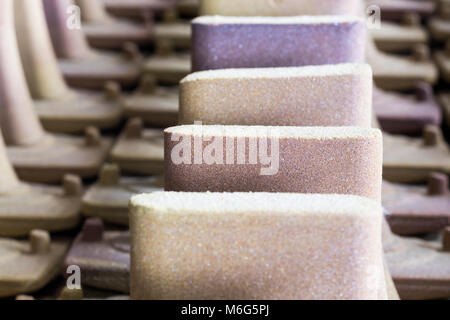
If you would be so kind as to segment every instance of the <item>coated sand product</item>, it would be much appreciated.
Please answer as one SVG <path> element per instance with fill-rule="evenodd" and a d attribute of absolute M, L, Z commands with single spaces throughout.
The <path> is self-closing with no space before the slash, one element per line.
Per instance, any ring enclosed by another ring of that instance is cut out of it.
<path fill-rule="evenodd" d="M 449 252 L 450 248 L 444 239 L 449 239 L 450 231 L 448 228 L 444 230 L 442 241 L 429 241 L 413 238 L 406 238 L 394 235 L 388 228 L 383 227 L 383 245 L 387 263 L 397 289 L 401 298 L 406 300 L 441 299 L 450 298 L 450 256 Z"/>
<path fill-rule="evenodd" d="M 77 133 L 82 132 L 88 126 L 94 125 L 100 128 L 109 128 L 117 125 L 121 117 L 121 107 L 118 101 L 120 93 L 113 90 L 118 86 L 111 83 L 106 84 L 105 94 L 86 91 L 75 91 L 68 88 L 59 69 L 50 38 L 41 1 L 14 0 L 15 16 L 15 26 L 20 54 L 29 90 L 35 104 L 36 110 L 45 129 L 53 132 L 64 133 Z"/>
<path fill-rule="evenodd" d="M 148 74 L 142 77 L 139 88 L 131 94 L 123 98 L 122 102 L 124 110 L 124 116 L 128 118 L 132 118 L 136 117 L 141 118 L 145 125 L 156 127 L 164 127 L 164 128 L 177 125 L 178 121 L 179 105 L 179 92 L 178 87 L 166 87 L 158 86 L 156 78 Z"/>
<path fill-rule="evenodd" d="M 383 165 L 383 177 L 390 182 L 407 183 L 414 183 L 427 181 L 430 174 L 434 172 L 450 173 L 450 150 L 443 136 L 440 128 L 436 126 L 426 126 L 422 138 L 414 138 L 395 135 L 383 134 L 383 144 L 384 148 Z"/>
<path fill-rule="evenodd" d="M 370 66 L 365 64 L 343 64 L 337 65 L 279 68 L 243 69 L 233 69 L 206 71 L 193 73 L 180 82 L 180 124 L 192 124 L 196 121 L 200 121 L 204 124 L 241 125 L 307 126 L 353 126 L 370 127 L 372 116 L 371 98 L 372 92 L 372 74 Z"/>
<path fill-rule="evenodd" d="M 339 1 L 329 0 L 318 1 L 300 0 L 272 1 L 274 0 L 248 0 L 244 1 L 238 0 L 200 0 L 200 15 L 213 15 L 236 16 L 288 16 L 300 14 L 309 15 L 356 15 L 359 11 L 360 0 L 343 0 Z"/>
<path fill-rule="evenodd" d="M 439 173 L 433 173 L 428 180 L 428 186 L 405 185 L 383 182 L 382 193 L 382 200 L 383 206 L 388 212 L 386 217 L 393 232 L 400 235 L 419 235 L 432 232 L 438 232 L 450 225 L 450 193 L 448 187 L 448 179 L 447 175 Z"/>
<path fill-rule="evenodd" d="M 274 192 L 354 194 L 381 201 L 381 179 L 382 145 L 381 132 L 377 129 L 353 127 L 299 127 L 215 126 L 187 125 L 165 129 L 165 191 L 214 192 Z"/>
<path fill-rule="evenodd" d="M 126 42 L 130 41 L 140 46 L 148 46 L 152 43 L 154 30 L 152 21 L 148 19 L 142 23 L 133 22 L 123 19 L 118 19 L 109 15 L 106 11 L 104 5 L 101 0 L 76 0 L 76 4 L 81 8 L 81 16 L 83 24 L 83 30 L 89 43 L 92 47 L 104 49 L 120 49 Z"/>
<path fill-rule="evenodd" d="M 172 41 L 161 40 L 156 42 L 156 53 L 145 60 L 143 64 L 143 71 L 144 75 L 150 75 L 156 78 L 159 83 L 169 85 L 176 85 L 186 76 L 191 72 L 191 58 L 190 54 L 181 52 L 182 53 L 175 52 Z"/>
<path fill-rule="evenodd" d="M 91 218 L 86 221 L 81 232 L 74 241 L 64 261 L 64 271 L 70 266 L 75 265 L 79 267 L 82 275 L 81 280 L 82 285 L 91 286 L 91 287 L 127 293 L 129 292 L 130 256 L 130 240 L 128 231 L 105 231 L 102 220 L 97 218 Z"/>
<path fill-rule="evenodd" d="M 0 255 L 2 258 L 0 261 L 0 297 L 13 297 L 20 294 L 30 293 L 42 288 L 58 275 L 65 255 L 68 248 L 68 242 L 63 240 L 51 240 L 48 232 L 41 230 L 32 230 L 30 234 L 29 240 L 16 240 L 4 238 L 0 238 Z"/>
<path fill-rule="evenodd" d="M 82 186 L 79 177 L 70 175 L 66 175 L 63 180 L 62 188 L 39 185 L 31 185 L 20 182 L 15 173 L 7 156 L 3 140 L 0 132 L 0 174 L 2 178 L 0 184 L 0 236 L 10 237 L 17 236 L 26 236 L 32 229 L 41 228 L 50 231 L 59 231 L 69 229 L 75 227 L 79 220 L 81 205 Z"/>
<path fill-rule="evenodd" d="M 413 94 L 405 94 L 385 91 L 374 87 L 373 94 L 373 108 L 383 131 L 394 134 L 418 134 L 422 133 L 426 125 L 441 125 L 442 121 L 442 111 L 433 93 L 433 88 L 427 83 L 422 82 L 417 84 Z"/>
<path fill-rule="evenodd" d="M 192 71 L 233 68 L 252 68 L 297 66 L 333 64 L 364 61 L 364 46 L 366 34 L 366 29 L 364 21 L 358 17 L 344 16 L 319 16 L 273 17 L 242 17 L 204 16 L 192 20 Z"/>
<path fill-rule="evenodd" d="M 89 47 L 86 37 L 81 29 L 67 27 L 68 20 L 67 11 L 74 5 L 73 0 L 43 0 L 44 8 L 52 42 L 63 74 L 69 84 L 74 87 L 89 89 L 102 89 L 106 81 L 116 81 L 123 87 L 131 87 L 135 85 L 140 75 L 140 69 L 141 57 L 137 48 L 133 43 L 128 43 L 124 46 L 123 53 L 114 53 L 110 52 L 94 51 Z"/>
<path fill-rule="evenodd" d="M 176 2 L 172 0 L 125 0 L 127 1 L 119 0 L 101 0 L 105 5 L 107 10 L 113 15 L 127 17 L 136 19 L 140 19 L 143 15 L 147 16 L 151 16 L 154 14 L 159 15 L 166 10 L 171 8 L 175 6 Z"/>
<path fill-rule="evenodd" d="M 445 51 L 439 51 L 435 53 L 435 59 L 440 71 L 441 77 L 448 83 L 450 83 L 450 40 L 449 40 L 446 45 Z"/>
<path fill-rule="evenodd" d="M 418 82 L 426 82 L 430 84 L 435 84 L 438 79 L 438 70 L 431 60 L 428 46 L 421 44 L 415 46 L 412 55 L 406 58 L 401 56 L 386 53 L 382 52 L 377 49 L 373 40 L 369 37 L 367 42 L 366 55 L 367 62 L 372 66 L 373 70 L 375 84 L 381 89 L 392 90 L 409 90 L 414 88 Z"/>
<path fill-rule="evenodd" d="M 439 95 L 439 102 L 441 103 L 447 126 L 450 126 L 450 93 L 443 93 Z"/>
<path fill-rule="evenodd" d="M 382 264 L 381 231 L 382 210 L 378 202 L 361 197 L 344 195 L 317 195 L 250 193 L 185 193 L 160 192 L 147 195 L 134 196 L 131 201 L 131 295 L 132 299 L 179 299 L 183 300 L 216 299 L 269 299 L 387 299 L 383 270 L 378 267 Z M 336 254 L 336 241 L 340 244 L 339 254 Z"/>
<path fill-rule="evenodd" d="M 390 1 L 392 0 L 369 0 L 365 3 L 368 5 L 375 5 L 379 7 L 382 13 L 382 19 L 396 21 L 400 21 L 404 19 L 405 15 L 413 13 L 421 16 L 421 18 L 428 18 L 435 12 L 436 8 L 436 4 L 432 1 L 422 1 L 400 0 Z"/>
<path fill-rule="evenodd" d="M 163 190 L 164 179 L 161 177 L 129 177 L 121 176 L 119 166 L 107 164 L 102 167 L 99 181 L 90 187 L 84 195 L 82 205 L 83 215 L 90 217 L 101 217 L 105 222 L 109 222 L 128 226 L 129 223 L 128 212 L 129 201 L 133 195 L 141 193 L 148 193 Z"/>
<path fill-rule="evenodd" d="M 158 175 L 163 173 L 164 167 L 164 141 L 162 129 L 144 129 L 142 119 L 134 118 L 129 120 L 124 131 L 119 137 L 112 150 L 110 156 L 112 162 L 118 164 L 122 171 L 130 173 L 146 175 Z"/>
<path fill-rule="evenodd" d="M 383 51 L 392 52 L 404 52 L 413 50 L 414 47 L 419 44 L 427 44 L 429 39 L 428 34 L 424 28 L 420 24 L 420 17 L 417 15 L 409 15 L 410 18 L 407 24 L 397 24 L 383 21 L 381 24 L 381 28 L 377 29 L 377 28 L 370 29 L 370 33 L 379 49 Z"/>
<path fill-rule="evenodd" d="M 28 90 L 20 58 L 14 30 L 14 14 L 13 1 L 7 0 L 0 3 L 0 17 L 4 23 L 0 27 L 0 44 L 3 48 L 0 58 L 0 79 L 6 79 L 0 82 L 0 126 L 5 142 L 8 147 L 8 155 L 20 178 L 26 180 L 34 182 L 61 182 L 66 173 L 78 174 L 83 177 L 88 176 L 95 176 L 100 166 L 106 157 L 111 141 L 106 139 L 102 139 L 96 128 L 86 128 L 86 138 L 78 137 L 51 135 L 45 133 L 35 112 L 33 103 Z"/>

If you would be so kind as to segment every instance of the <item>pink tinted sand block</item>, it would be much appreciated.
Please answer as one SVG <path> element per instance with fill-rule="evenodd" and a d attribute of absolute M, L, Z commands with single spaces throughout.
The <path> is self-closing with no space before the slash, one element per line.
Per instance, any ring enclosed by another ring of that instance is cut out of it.
<path fill-rule="evenodd" d="M 205 16 L 192 20 L 192 71 L 232 68 L 246 68 L 334 64 L 350 62 L 364 62 L 364 45 L 366 38 L 366 29 L 364 21 L 360 18 L 348 16 L 307 16 L 285 17 L 239 17 Z"/>
<path fill-rule="evenodd" d="M 131 205 L 131 298 L 136 299 L 178 299 L 182 300 L 219 299 L 377 299 L 387 299 L 383 272 L 379 267 L 382 263 L 381 230 L 382 209 L 378 202 L 362 197 L 346 195 L 323 195 L 251 193 L 192 193 L 158 192 L 132 197 Z"/>
<path fill-rule="evenodd" d="M 205 124 L 240 125 L 318 126 L 353 126 L 370 127 L 372 114 L 372 74 L 371 67 L 366 64 L 341 64 L 335 65 L 277 68 L 233 69 L 204 71 L 191 74 L 182 80 L 180 86 L 180 113 L 179 124 L 192 124 L 196 121 L 201 121 Z"/>
<path fill-rule="evenodd" d="M 169 128 L 165 130 L 165 191 L 214 192 L 259 192 L 330 193 L 358 195 L 381 201 L 381 192 L 382 142 L 381 132 L 377 129 L 358 127 L 269 127 L 247 126 L 212 126 L 190 125 Z"/>

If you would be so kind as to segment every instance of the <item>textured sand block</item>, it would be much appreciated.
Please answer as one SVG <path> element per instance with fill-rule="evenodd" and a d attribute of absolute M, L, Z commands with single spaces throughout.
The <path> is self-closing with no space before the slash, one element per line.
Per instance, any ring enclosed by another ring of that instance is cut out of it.
<path fill-rule="evenodd" d="M 281 67 L 294 66 L 333 64 L 351 62 L 364 62 L 364 45 L 366 38 L 366 28 L 363 20 L 357 17 L 343 16 L 329 16 L 265 17 L 237 17 L 205 16 L 192 20 L 192 71 L 232 68 Z"/>
<path fill-rule="evenodd" d="M 283 1 L 265 0 L 200 0 L 200 11 L 201 15 L 214 15 L 237 16 L 287 16 L 300 14 L 311 15 L 323 15 L 327 14 L 332 15 L 356 14 L 359 9 L 360 0 L 338 0 L 340 1 L 330 0 L 315 1 L 307 0 L 287 0 Z"/>
<path fill-rule="evenodd" d="M 191 74 L 181 81 L 180 88 L 180 124 L 192 124 L 196 121 L 201 121 L 205 124 L 240 125 L 318 126 L 353 126 L 370 127 L 372 114 L 372 74 L 370 66 L 365 64 L 342 64 L 336 65 L 278 68 L 246 69 L 233 69 L 206 71 Z"/>
<path fill-rule="evenodd" d="M 380 131 L 376 129 L 352 127 L 304 127 L 210 126 L 190 125 L 165 129 L 165 191 L 216 192 L 258 192 L 331 193 L 360 195 L 380 201 L 381 193 L 382 140 Z"/>
<path fill-rule="evenodd" d="M 131 201 L 131 296 L 135 299 L 379 299 L 379 286 L 386 292 L 383 272 L 373 273 L 382 264 L 381 245 L 381 208 L 378 202 L 361 197 L 345 195 L 317 195 L 250 193 L 187 193 L 160 192 L 147 195 L 134 196 Z"/>

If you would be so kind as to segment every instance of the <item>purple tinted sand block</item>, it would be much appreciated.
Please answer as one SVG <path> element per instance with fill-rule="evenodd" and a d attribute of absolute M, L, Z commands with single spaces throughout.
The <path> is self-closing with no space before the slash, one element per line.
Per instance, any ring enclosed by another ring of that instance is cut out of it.
<path fill-rule="evenodd" d="M 386 286 L 384 282 L 384 273 L 377 267 L 382 264 L 381 229 L 382 210 L 379 202 L 362 197 L 346 195 L 315 195 L 272 193 L 192 193 L 159 192 L 132 197 L 131 205 L 131 298 L 136 299 L 178 299 L 182 300 L 219 299 L 294 299 L 318 300 L 325 299 L 386 299 Z"/>
<path fill-rule="evenodd" d="M 358 17 L 342 16 L 329 16 L 265 17 L 237 17 L 205 16 L 192 21 L 192 65 L 193 71 L 232 68 L 253 68 L 334 64 L 352 62 L 364 62 L 364 45 L 366 37 L 366 29 L 364 21 Z"/>
<path fill-rule="evenodd" d="M 380 130 L 370 128 L 356 127 L 269 127 L 247 126 L 210 126 L 190 125 L 165 129 L 165 191 L 214 192 L 259 192 L 330 193 L 359 195 L 381 201 L 382 140 Z"/>

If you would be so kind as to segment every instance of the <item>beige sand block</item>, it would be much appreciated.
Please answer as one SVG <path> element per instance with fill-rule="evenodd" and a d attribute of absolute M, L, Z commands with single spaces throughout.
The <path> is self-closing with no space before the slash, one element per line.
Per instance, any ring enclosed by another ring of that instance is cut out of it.
<path fill-rule="evenodd" d="M 379 267 L 383 262 L 381 242 L 381 227 L 382 211 L 378 202 L 361 197 L 344 195 L 316 195 L 260 193 L 185 193 L 160 192 L 147 195 L 134 196 L 131 201 L 131 298 L 136 299 L 186 299 L 190 300 L 213 299 L 314 299 L 387 299 L 384 272 Z M 336 255 L 335 243 L 339 243 L 339 255 Z M 314 234 L 307 230 L 315 230 Z"/>
<path fill-rule="evenodd" d="M 16 35 L 22 62 L 28 86 L 32 97 L 35 101 L 36 110 L 45 129 L 55 132 L 71 133 L 81 132 L 88 126 L 92 125 L 102 128 L 111 128 L 119 123 L 121 115 L 121 107 L 117 100 L 119 93 L 113 84 L 108 84 L 105 89 L 105 94 L 83 91 L 73 91 L 68 88 L 59 69 L 56 57 L 54 53 L 49 34 L 41 1 L 14 0 Z"/>
<path fill-rule="evenodd" d="M 88 189 L 83 198 L 83 203 L 82 210 L 84 215 L 90 217 L 101 217 L 104 221 L 124 225 L 129 225 L 128 211 L 129 201 L 134 194 L 155 192 L 163 190 L 163 177 L 127 177 L 121 176 L 119 167 L 116 165 L 108 165 L 103 166 L 100 175 L 99 181 Z"/>
<path fill-rule="evenodd" d="M 166 10 L 171 8 L 175 6 L 175 1 L 171 0 L 102 0 L 105 5 L 107 10 L 113 15 L 118 16 L 133 18 L 140 18 L 144 15 L 152 15 L 154 14 L 159 15 Z"/>
<path fill-rule="evenodd" d="M 436 171 L 450 174 L 450 149 L 445 140 L 439 127 L 435 126 L 426 126 L 424 130 L 423 138 L 413 138 L 395 135 L 383 134 L 384 157 L 383 158 L 383 177 L 387 180 L 392 182 L 407 183 L 423 182 L 427 180 L 430 174 Z"/>
<path fill-rule="evenodd" d="M 429 39 L 428 35 L 424 28 L 420 24 L 420 16 L 414 14 L 410 15 L 407 15 L 407 20 L 404 25 L 387 22 L 382 21 L 380 30 L 375 28 L 370 29 L 370 33 L 379 49 L 388 52 L 404 52 L 413 50 L 416 45 L 421 44 L 427 44 Z"/>
<path fill-rule="evenodd" d="M 60 68 L 69 85 L 76 87 L 90 89 L 102 89 L 106 81 L 116 81 L 123 87 L 131 87 L 135 85 L 140 75 L 140 71 L 141 57 L 138 48 L 134 44 L 127 42 L 124 46 L 122 53 L 116 53 L 92 50 L 88 45 L 86 37 L 81 29 L 67 27 L 67 11 L 73 4 L 73 0 L 44 0 L 43 2 L 49 30 L 54 49 L 59 61 Z"/>
<path fill-rule="evenodd" d="M 374 42 L 370 39 L 368 42 L 366 53 L 368 63 L 373 67 L 374 81 L 378 87 L 387 90 L 406 90 L 413 89 L 417 82 L 423 81 L 432 84 L 436 83 L 438 76 L 438 71 L 436 67 L 430 59 L 429 48 L 425 45 L 416 45 L 413 50 L 413 55 L 409 58 L 405 58 L 381 52 L 375 46 Z"/>
<path fill-rule="evenodd" d="M 438 102 L 434 96 L 433 89 L 429 84 L 421 82 L 417 84 L 413 94 L 405 94 L 385 91 L 374 87 L 373 94 L 373 108 L 383 131 L 394 134 L 421 134 L 426 125 L 436 125 L 440 126 L 442 122 L 442 112 Z"/>
<path fill-rule="evenodd" d="M 377 129 L 358 127 L 269 127 L 247 126 L 212 126 L 190 125 L 169 128 L 165 130 L 165 191 L 214 192 L 278 192 L 351 194 L 381 200 L 381 181 L 382 143 L 381 132 Z"/>
<path fill-rule="evenodd" d="M 450 93 L 443 93 L 439 95 L 439 100 L 443 109 L 444 115 L 447 125 L 448 126 L 450 127 Z"/>
<path fill-rule="evenodd" d="M 156 41 L 170 41 L 176 49 L 189 49 L 191 46 L 191 26 L 189 21 L 185 21 L 179 20 L 178 12 L 175 8 L 164 13 L 163 22 L 155 25 L 155 37 Z"/>
<path fill-rule="evenodd" d="M 157 86 L 157 79 L 151 75 L 147 74 L 142 77 L 140 87 L 132 94 L 124 97 L 122 100 L 124 111 L 124 117 L 131 118 L 137 117 L 142 119 L 145 125 L 156 127 L 164 127 L 164 128 L 176 125 L 178 122 L 179 98 L 178 87 L 167 87 Z"/>
<path fill-rule="evenodd" d="M 83 24 L 83 30 L 87 38 L 90 45 L 97 48 L 108 49 L 117 49 L 122 47 L 126 42 L 130 41 L 135 43 L 140 46 L 147 46 L 152 43 L 153 35 L 153 26 L 150 20 L 144 21 L 144 23 L 137 23 L 122 19 L 117 19 L 109 15 L 106 11 L 104 5 L 101 0 L 76 0 L 76 4 L 81 8 L 81 16 Z"/>
<path fill-rule="evenodd" d="M 342 64 L 336 65 L 281 68 L 239 69 L 229 69 L 198 72 L 191 74 L 180 82 L 180 124 L 192 124 L 196 121 L 200 121 L 204 124 L 241 125 L 307 126 L 353 126 L 370 127 L 372 114 L 371 102 L 372 90 L 372 72 L 370 66 L 366 64 Z"/>
<path fill-rule="evenodd" d="M 50 236 L 47 231 L 37 230 L 32 230 L 29 241 L 6 239 L 7 238 L 0 239 L 0 255 L 2 258 L 0 261 L 0 297 L 12 297 L 21 294 L 30 293 L 42 288 L 60 273 L 62 263 L 68 248 L 68 241 L 51 241 Z"/>
<path fill-rule="evenodd" d="M 177 10 L 180 14 L 181 15 L 187 17 L 195 17 L 199 15 L 200 5 L 200 0 L 178 0 L 176 6 Z"/>
<path fill-rule="evenodd" d="M 440 71 L 441 75 L 442 78 L 448 83 L 450 83 L 450 40 L 446 43 L 446 47 L 445 51 L 439 51 L 435 53 L 435 59 Z"/>
<path fill-rule="evenodd" d="M 428 186 L 423 186 L 394 184 L 384 181 L 382 189 L 382 200 L 383 206 L 388 213 L 386 216 L 392 231 L 400 235 L 419 235 L 432 232 L 437 232 L 450 225 L 450 194 L 448 186 L 448 179 L 447 175 L 439 173 L 433 173 L 428 180 Z"/>
<path fill-rule="evenodd" d="M 83 178 L 91 178 L 96 176 L 107 156 L 112 145 L 112 139 L 108 138 L 102 138 L 98 130 L 93 127 L 86 128 L 85 137 L 77 137 L 62 135 L 45 135 L 39 142 L 29 146 L 17 145 L 8 145 L 7 149 L 8 155 L 19 177 L 25 181 L 45 183 L 56 183 L 60 182 L 65 174 L 70 173 L 78 175 Z"/>
<path fill-rule="evenodd" d="M 421 239 L 409 238 L 405 238 L 392 234 L 388 227 L 383 229 L 383 246 L 388 266 L 391 273 L 397 289 L 402 299 L 413 299 L 417 300 L 430 299 L 441 299 L 450 297 L 450 248 L 449 244 L 450 234 L 450 229 L 446 229 L 443 234 L 443 238 L 442 242 L 436 241 L 426 241 Z"/>
<path fill-rule="evenodd" d="M 213 15 L 236 16 L 277 16 L 306 15 L 356 15 L 360 9 L 360 0 L 346 0 L 342 1 L 326 0 L 321 1 L 299 0 L 287 0 L 283 1 L 263 0 L 200 0 L 200 15 Z"/>
<path fill-rule="evenodd" d="M 128 231 L 107 231 L 104 226 L 102 220 L 97 218 L 89 218 L 85 223 L 81 232 L 74 241 L 64 261 L 64 270 L 73 265 L 79 266 L 82 275 L 81 280 L 82 285 L 108 290 L 129 293 L 130 281 L 130 236 Z M 69 274 L 64 275 L 69 277 Z"/>
<path fill-rule="evenodd" d="M 111 151 L 110 158 L 112 162 L 118 164 L 122 171 L 129 173 L 147 175 L 158 175 L 163 173 L 164 165 L 164 144 L 163 131 L 156 129 L 144 129 L 142 120 L 138 118 L 134 118 L 129 120 L 124 131 L 120 136 Z"/>
<path fill-rule="evenodd" d="M 164 40 L 166 41 L 158 41 L 156 45 L 156 53 L 150 57 L 146 59 L 143 65 L 143 74 L 149 74 L 157 79 L 159 83 L 170 85 L 176 85 L 186 76 L 191 72 L 191 58 L 189 53 L 174 53 L 174 44 L 170 41 Z"/>

